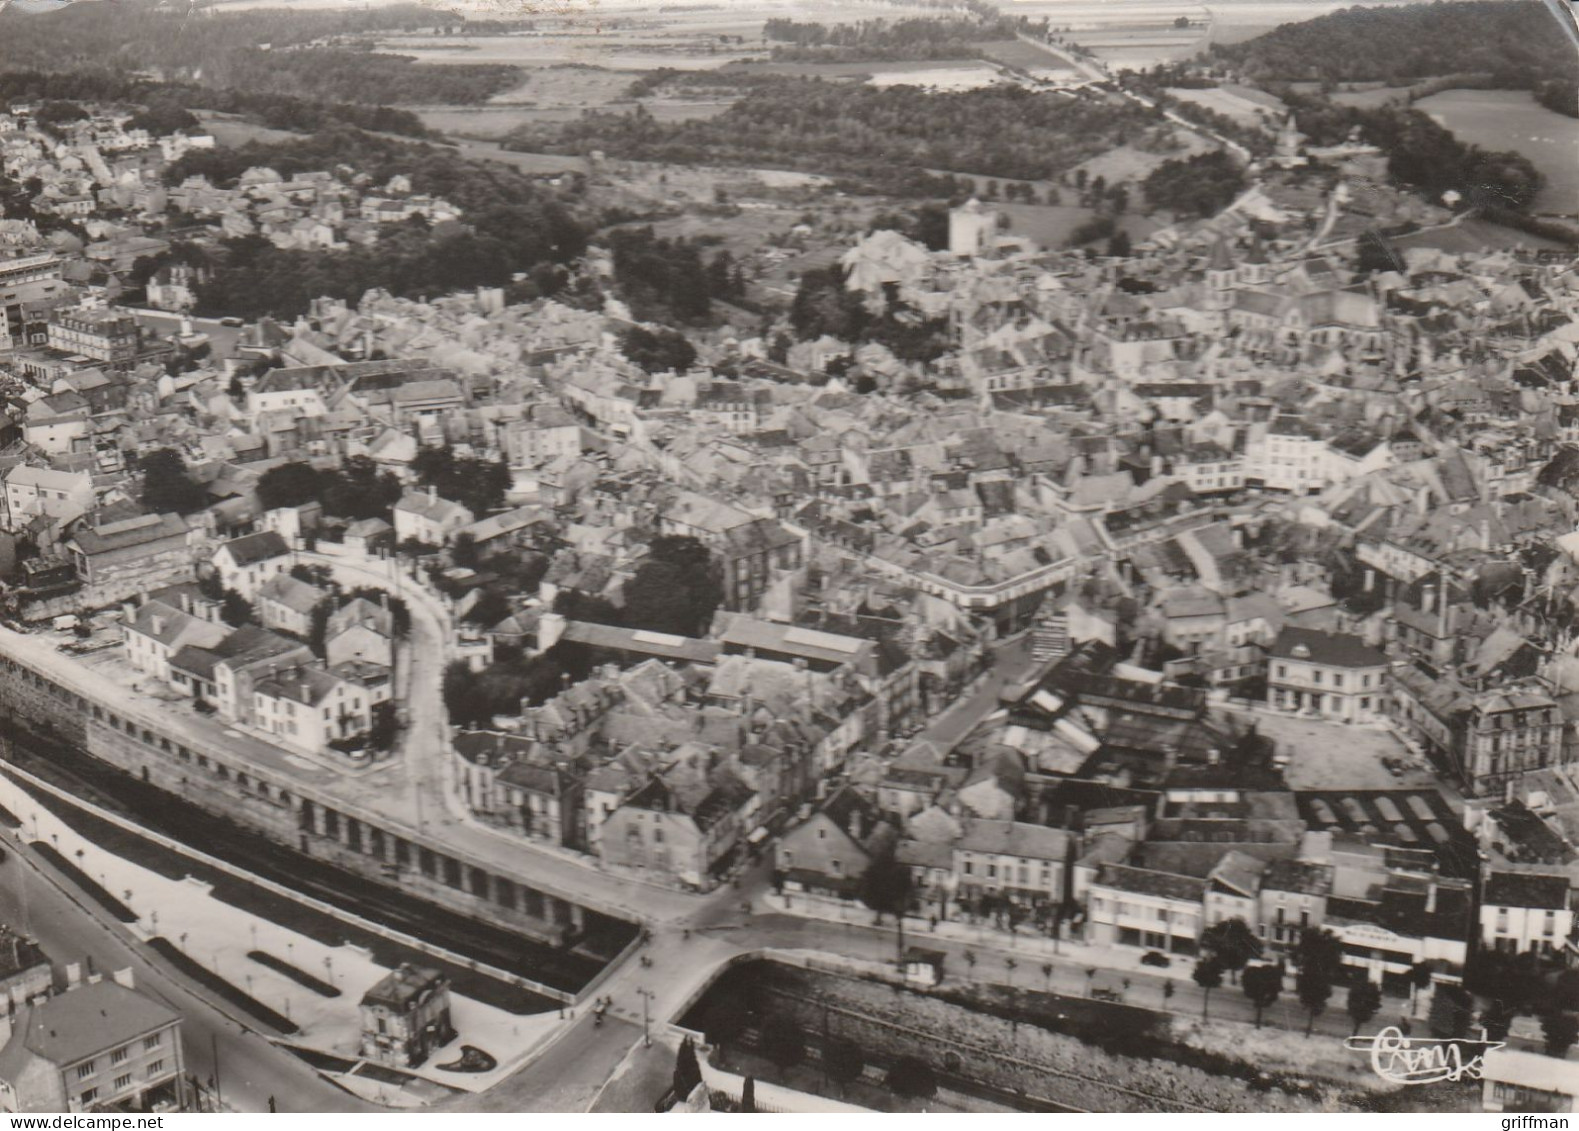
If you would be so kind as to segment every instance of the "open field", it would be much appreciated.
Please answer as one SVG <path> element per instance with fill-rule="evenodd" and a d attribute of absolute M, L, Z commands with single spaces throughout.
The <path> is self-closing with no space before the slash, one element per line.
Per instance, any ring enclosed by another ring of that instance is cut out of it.
<path fill-rule="evenodd" d="M 764 54 L 763 25 L 771 17 L 837 23 L 937 15 L 937 9 L 865 2 L 833 3 L 828 0 L 750 0 L 740 3 L 655 8 L 651 5 L 600 3 L 583 14 L 533 13 L 534 30 L 520 34 L 473 36 L 391 36 L 380 39 L 378 50 L 416 55 L 426 63 L 503 63 L 526 67 L 541 67 L 580 62 L 620 70 L 647 70 L 665 66 L 683 69 L 707 69 L 740 58 Z M 483 18 L 511 13 L 481 12 Z"/>
<path fill-rule="evenodd" d="M 1073 68 L 1060 68 L 1053 57 L 1037 46 L 1017 40 L 997 41 L 980 44 L 984 57 L 993 61 L 1043 77 L 1074 77 L 1078 74 Z"/>
<path fill-rule="evenodd" d="M 708 41 L 662 37 L 641 38 L 585 33 L 535 36 L 395 37 L 380 39 L 377 50 L 381 53 L 414 56 L 425 64 L 502 64 L 538 68 L 574 65 L 637 72 L 667 67 L 686 70 L 701 70 L 719 67 L 741 58 L 761 54 L 758 46 L 721 45 L 715 36 Z"/>
<path fill-rule="evenodd" d="M 1390 241 L 1398 248 L 1428 247 L 1459 254 L 1473 254 L 1490 250 L 1499 250 L 1523 247 L 1536 249 L 1563 250 L 1563 245 L 1555 241 L 1523 232 L 1477 218 L 1470 218 L 1450 227 L 1439 228 L 1394 238 Z"/>
<path fill-rule="evenodd" d="M 1514 150 L 1532 160 L 1548 181 L 1537 199 L 1535 211 L 1565 215 L 1579 215 L 1579 121 L 1541 107 L 1526 91 L 1449 90 L 1421 100 L 1415 104 L 1463 140 L 1493 150 Z"/>
<path fill-rule="evenodd" d="M 988 63 L 973 64 L 957 64 L 946 69 L 940 69 L 909 64 L 903 70 L 878 72 L 868 80 L 869 84 L 882 87 L 904 85 L 916 86 L 931 90 L 952 91 L 975 89 L 1005 81 L 1001 73 Z"/>
<path fill-rule="evenodd" d="M 1405 99 L 1407 95 L 1407 87 L 1391 87 L 1383 85 L 1367 85 L 1354 89 L 1340 90 L 1329 96 L 1333 102 L 1342 105 L 1366 109 L 1374 109 L 1391 102 Z"/>
<path fill-rule="evenodd" d="M 753 76 L 780 76 L 813 78 L 832 81 L 864 82 L 879 86 L 912 85 L 947 90 L 972 89 L 1004 81 L 1003 73 L 986 60 L 930 60 L 926 61 L 886 61 L 825 63 L 752 61 L 732 65 L 726 73 Z"/>
<path fill-rule="evenodd" d="M 624 99 L 635 77 L 628 72 L 612 70 L 604 67 L 565 64 L 544 67 L 524 72 L 521 85 L 490 98 L 490 104 L 541 106 L 595 106 Z"/>
<path fill-rule="evenodd" d="M 1239 86 L 1224 86 L 1215 88 L 1203 89 L 1169 88 L 1168 93 L 1182 101 L 1186 101 L 1231 118 L 1242 125 L 1255 126 L 1268 120 L 1281 118 L 1286 112 L 1280 100 L 1261 91 Z"/>
<path fill-rule="evenodd" d="M 1089 46 L 1108 61 L 1132 67 L 1181 56 L 1178 44 L 1142 48 L 1141 39 L 1155 39 L 1155 30 L 1160 27 L 1172 32 L 1172 22 L 1180 16 L 1211 25 L 1204 37 L 1201 28 L 1191 29 L 1191 45 L 1182 51 L 1185 56 L 1212 43 L 1233 44 L 1256 37 L 1282 24 L 1301 22 L 1353 5 L 1347 0 L 1206 0 L 1205 4 L 1175 0 L 1006 0 L 1002 8 L 1012 14 L 1048 19 L 1053 26 L 1074 29 L 1068 38 Z M 1109 42 L 1099 48 L 1097 43 L 1125 32 L 1135 33 L 1129 45 Z M 1368 0 L 1367 6 L 1389 6 L 1412 3 L 1416 0 Z M 1084 32 L 1098 32 L 1099 40 L 1088 44 Z"/>
<path fill-rule="evenodd" d="M 290 139 L 300 136 L 289 131 L 279 130 L 244 121 L 237 116 L 209 111 L 197 111 L 196 116 L 202 121 L 204 129 L 213 136 L 218 144 L 228 146 L 239 146 L 255 141 L 266 144 Z"/>

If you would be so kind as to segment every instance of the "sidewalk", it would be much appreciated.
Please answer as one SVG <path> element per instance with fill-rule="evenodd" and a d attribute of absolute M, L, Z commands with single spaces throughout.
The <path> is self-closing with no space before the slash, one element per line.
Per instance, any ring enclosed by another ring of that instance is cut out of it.
<path fill-rule="evenodd" d="M 1186 956 L 1170 956 L 1172 965 L 1165 970 L 1140 964 L 1143 951 L 1070 939 L 1057 942 L 1037 936 L 1015 935 L 956 922 L 940 922 L 934 932 L 926 920 L 905 917 L 905 947 L 918 946 L 946 952 L 944 982 L 999 984 L 1086 998 L 1094 990 L 1109 992 L 1128 1005 L 1181 1015 L 1253 1022 L 1256 1010 L 1235 982 L 1226 981 L 1209 996 L 1193 981 L 1194 960 Z M 822 948 L 828 952 L 895 963 L 898 935 L 890 920 L 874 927 L 874 913 L 860 904 L 840 904 L 792 892 L 788 911 L 783 908 L 783 897 L 766 892 L 755 903 L 770 919 L 795 917 L 844 924 L 843 930 L 829 935 Z M 1279 999 L 1263 1013 L 1262 1025 L 1303 1032 L 1308 1018 L 1289 977 Z M 1316 1019 L 1314 1031 L 1347 1037 L 1352 1028 L 1343 987 L 1335 987 L 1325 1009 Z M 1374 1023 L 1408 1014 L 1409 1001 L 1387 996 Z M 1424 1016 L 1425 996 L 1421 995 L 1415 1016 Z M 751 926 L 766 927 L 767 920 Z"/>
<path fill-rule="evenodd" d="M 391 972 L 361 947 L 350 943 L 334 946 L 213 896 L 209 884 L 192 878 L 174 879 L 125 858 L 79 833 L 8 778 L 0 775 L 0 802 L 23 822 L 17 838 L 47 843 L 139 917 L 122 929 L 145 945 L 161 937 L 192 961 L 298 1027 L 282 1041 L 358 1061 L 361 1030 L 360 1001 L 364 993 Z M 408 1071 L 452 1089 L 484 1090 L 524 1065 L 558 1024 L 557 1011 L 521 1016 L 452 991 L 452 1016 L 460 1037 L 423 1067 Z M 485 1048 L 499 1063 L 491 1073 L 440 1072 L 435 1065 L 455 1059 L 463 1042 Z M 264 953 L 335 988 L 338 996 L 325 996 L 253 956 Z M 213 1006 L 244 1028 L 263 1033 L 267 1026 L 238 1005 Z"/>

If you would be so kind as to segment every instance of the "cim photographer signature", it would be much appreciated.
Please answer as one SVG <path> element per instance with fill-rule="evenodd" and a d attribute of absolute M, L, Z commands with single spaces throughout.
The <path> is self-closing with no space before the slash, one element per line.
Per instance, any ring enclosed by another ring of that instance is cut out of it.
<path fill-rule="evenodd" d="M 1346 1048 L 1369 1053 L 1372 1070 L 1383 1080 L 1407 1085 L 1482 1078 L 1484 1054 L 1504 1046 L 1505 1042 L 1459 1038 L 1437 1039 L 1406 1036 L 1398 1027 L 1388 1026 L 1373 1036 L 1356 1036 L 1345 1039 Z"/>

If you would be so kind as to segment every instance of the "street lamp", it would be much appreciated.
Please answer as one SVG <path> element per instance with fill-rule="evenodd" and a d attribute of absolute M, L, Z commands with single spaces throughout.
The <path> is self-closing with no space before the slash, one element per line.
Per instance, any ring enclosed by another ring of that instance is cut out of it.
<path fill-rule="evenodd" d="M 651 1047 L 651 1042 L 649 1028 L 649 1003 L 655 996 L 652 992 L 644 988 L 638 988 L 637 993 L 642 998 L 643 1008 L 643 1047 Z"/>

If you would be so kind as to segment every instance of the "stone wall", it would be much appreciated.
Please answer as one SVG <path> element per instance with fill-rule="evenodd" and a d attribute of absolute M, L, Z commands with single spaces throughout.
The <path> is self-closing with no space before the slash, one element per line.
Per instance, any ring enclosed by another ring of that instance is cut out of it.
<path fill-rule="evenodd" d="M 1330 1097 L 1323 1103 L 1275 1089 L 1253 1090 L 1242 1080 L 1178 1063 L 1111 1054 L 1076 1037 L 995 1015 L 881 981 L 860 979 L 779 965 L 758 983 L 765 1011 L 777 1022 L 792 1024 L 805 1033 L 823 1033 L 852 1040 L 873 1060 L 915 1056 L 939 1072 L 1000 1091 L 1087 1111 L 1278 1111 L 1347 1110 Z"/>
<path fill-rule="evenodd" d="M 582 907 L 456 858 L 437 842 L 419 842 L 408 830 L 379 821 L 374 814 L 349 814 L 335 798 L 305 795 L 298 785 L 269 780 L 237 760 L 234 753 L 217 746 L 200 750 L 159 732 L 157 718 L 127 719 L 37 674 L 29 665 L 0 655 L 0 723 L 12 720 L 84 751 L 96 759 L 303 854 L 328 861 L 353 874 L 470 917 L 514 930 L 534 939 L 561 946 L 581 932 L 586 918 Z"/>

